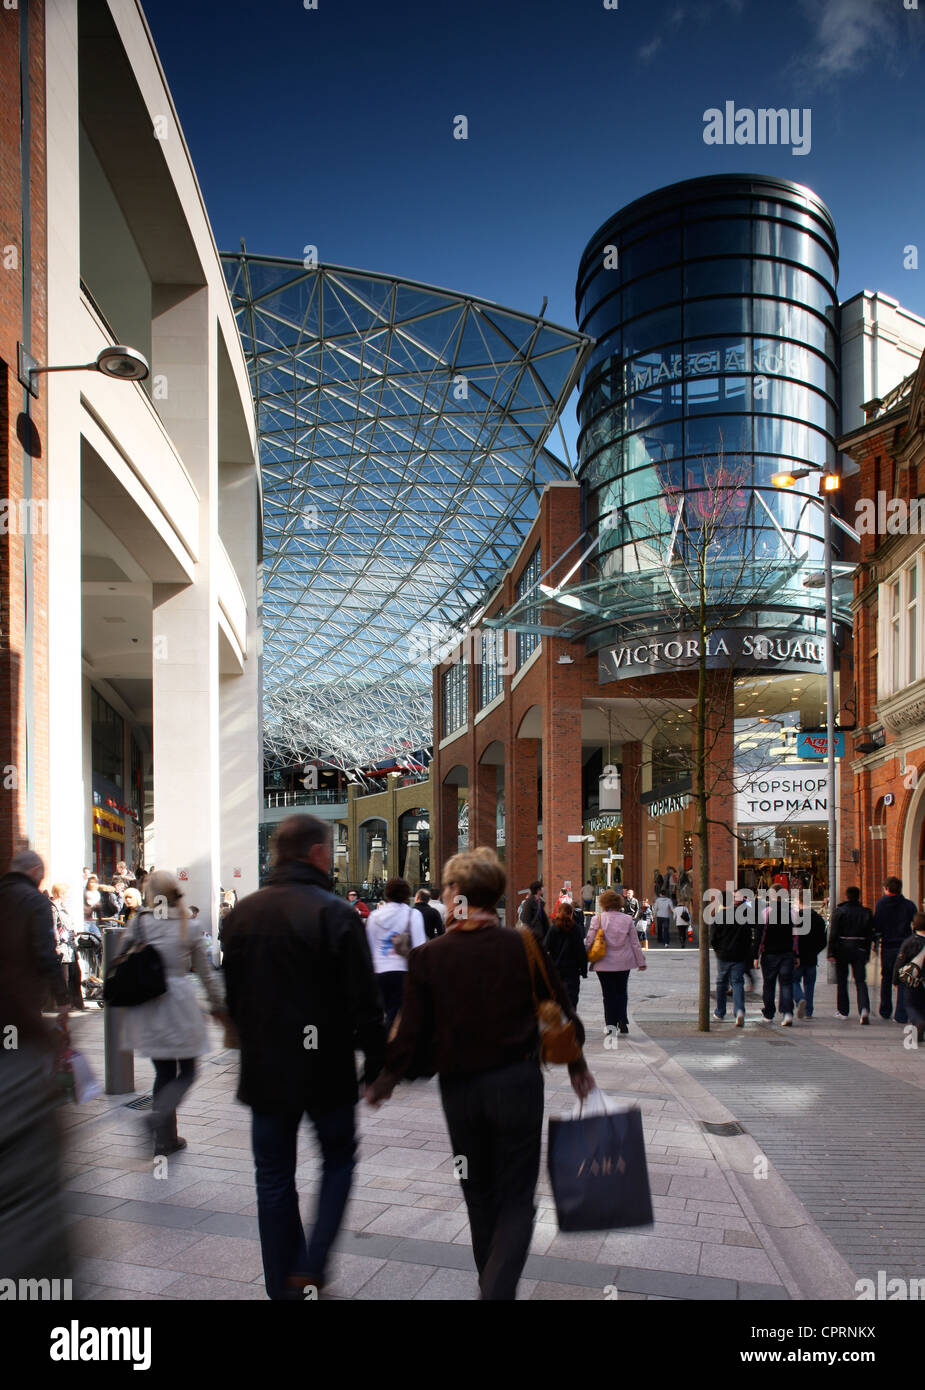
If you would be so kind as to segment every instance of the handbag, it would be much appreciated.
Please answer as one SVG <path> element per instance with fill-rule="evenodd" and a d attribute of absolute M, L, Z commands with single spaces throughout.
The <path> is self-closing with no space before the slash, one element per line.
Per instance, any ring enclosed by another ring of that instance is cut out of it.
<path fill-rule="evenodd" d="M 598 923 L 598 928 L 595 937 L 588 955 L 589 964 L 595 964 L 605 957 L 607 948 L 604 930 L 599 916 L 595 919 Z"/>
<path fill-rule="evenodd" d="M 584 1109 L 580 1105 L 570 1118 L 550 1118 L 548 1132 L 548 1166 L 560 1232 L 609 1230 L 650 1224 L 654 1222 L 640 1108 L 616 1109 L 598 1089 L 594 1089 Z"/>
<path fill-rule="evenodd" d="M 517 928 L 522 938 L 526 954 L 540 1038 L 540 1058 L 545 1065 L 566 1064 L 582 1059 L 582 1049 L 577 1037 L 574 1021 L 564 1015 L 561 1005 L 555 996 L 546 969 L 541 948 L 529 928 Z M 541 974 L 548 997 L 541 1002 L 536 996 L 536 968 Z"/>
<path fill-rule="evenodd" d="M 409 957 L 412 947 L 411 924 L 411 913 L 412 909 L 408 907 L 408 923 L 405 929 L 399 933 L 393 934 L 392 938 L 392 944 L 396 954 L 405 959 Z"/>
<path fill-rule="evenodd" d="M 115 1007 L 131 1007 L 146 1003 L 165 994 L 167 987 L 163 963 L 155 946 L 145 943 L 140 915 L 135 919 L 134 931 L 138 934 L 128 949 L 115 960 L 105 976 L 103 987 L 103 1001 Z"/>
<path fill-rule="evenodd" d="M 922 983 L 922 978 L 925 973 L 925 947 L 919 954 L 901 967 L 898 972 L 898 978 L 907 989 L 917 989 Z"/>

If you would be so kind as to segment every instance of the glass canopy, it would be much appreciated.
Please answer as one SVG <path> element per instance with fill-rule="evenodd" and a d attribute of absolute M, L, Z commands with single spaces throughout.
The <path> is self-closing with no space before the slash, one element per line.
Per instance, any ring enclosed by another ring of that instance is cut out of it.
<path fill-rule="evenodd" d="M 264 555 L 262 612 L 265 757 L 272 768 L 307 755 L 347 768 L 426 747 L 432 740 L 431 672 L 444 634 L 460 626 L 496 578 L 508 567 L 536 515 L 539 496 L 547 481 L 573 476 L 571 468 L 544 447 L 591 347 L 590 338 L 483 300 L 385 275 L 241 253 L 222 256 L 256 400 L 263 499 Z"/>

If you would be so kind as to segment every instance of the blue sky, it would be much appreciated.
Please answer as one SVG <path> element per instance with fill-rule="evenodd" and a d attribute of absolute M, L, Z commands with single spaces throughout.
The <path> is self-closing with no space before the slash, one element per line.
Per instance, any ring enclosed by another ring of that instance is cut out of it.
<path fill-rule="evenodd" d="M 625 203 L 663 184 L 698 175 L 736 171 L 773 173 L 808 184 L 829 204 L 840 236 L 842 299 L 865 287 L 884 290 L 925 316 L 925 187 L 921 138 L 925 9 L 907 10 L 901 0 L 618 0 L 618 9 L 604 9 L 603 0 L 391 0 L 318 0 L 318 10 L 305 10 L 301 0 L 147 0 L 145 7 L 195 164 L 219 245 L 295 257 L 312 243 L 322 260 L 405 275 L 536 312 L 548 295 L 547 317 L 573 325 L 575 274 L 582 249 L 597 226 Z M 740 107 L 811 108 L 812 152 L 800 157 L 781 147 L 706 146 L 703 112 L 728 100 Z M 903 247 L 918 245 L 922 270 L 903 269 Z M 453 116 L 468 116 L 469 140 L 452 139 Z"/>

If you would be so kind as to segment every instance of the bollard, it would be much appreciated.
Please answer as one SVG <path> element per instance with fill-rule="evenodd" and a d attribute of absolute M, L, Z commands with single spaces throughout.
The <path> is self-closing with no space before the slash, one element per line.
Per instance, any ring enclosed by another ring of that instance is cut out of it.
<path fill-rule="evenodd" d="M 108 1005 L 104 1009 L 104 1023 L 105 1093 L 118 1095 L 134 1092 L 134 1054 L 132 1050 L 121 1050 L 120 1043 L 121 1010 Z M 102 928 L 103 953 L 103 978 L 105 979 L 117 954 L 117 943 L 123 929 L 115 927 Z"/>

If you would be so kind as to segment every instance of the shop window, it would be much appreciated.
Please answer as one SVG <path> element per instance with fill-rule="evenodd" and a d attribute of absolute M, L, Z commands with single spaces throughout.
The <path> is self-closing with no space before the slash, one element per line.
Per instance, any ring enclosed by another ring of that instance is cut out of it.
<path fill-rule="evenodd" d="M 466 664 L 460 661 L 451 666 L 442 676 L 442 699 L 443 737 L 448 736 L 468 723 L 468 670 Z"/>
<path fill-rule="evenodd" d="M 503 690 L 503 677 L 507 668 L 505 658 L 509 636 L 504 630 L 488 630 L 481 634 L 481 658 L 479 666 L 478 687 L 478 704 L 480 710 L 490 703 Z M 501 612 L 494 616 L 501 617 Z"/>
<path fill-rule="evenodd" d="M 122 719 L 94 688 L 91 692 L 91 756 L 93 773 L 107 780 L 121 789 L 123 785 L 123 750 L 124 724 Z"/>
<path fill-rule="evenodd" d="M 925 676 L 925 645 L 921 628 L 925 619 L 925 605 L 921 601 L 923 579 L 920 569 L 923 563 L 923 555 L 919 554 L 894 577 L 880 587 L 879 609 L 882 616 L 879 640 L 881 659 L 879 663 L 879 692 L 880 698 L 900 693 L 906 686 Z"/>
<path fill-rule="evenodd" d="M 516 597 L 519 601 L 535 590 L 539 582 L 541 571 L 541 547 L 537 545 L 519 578 L 516 585 Z M 518 669 L 527 661 L 540 642 L 540 637 L 537 633 L 518 632 L 516 655 Z M 533 602 L 522 615 L 522 620 L 532 625 L 538 625 L 541 619 L 541 605 Z"/>

